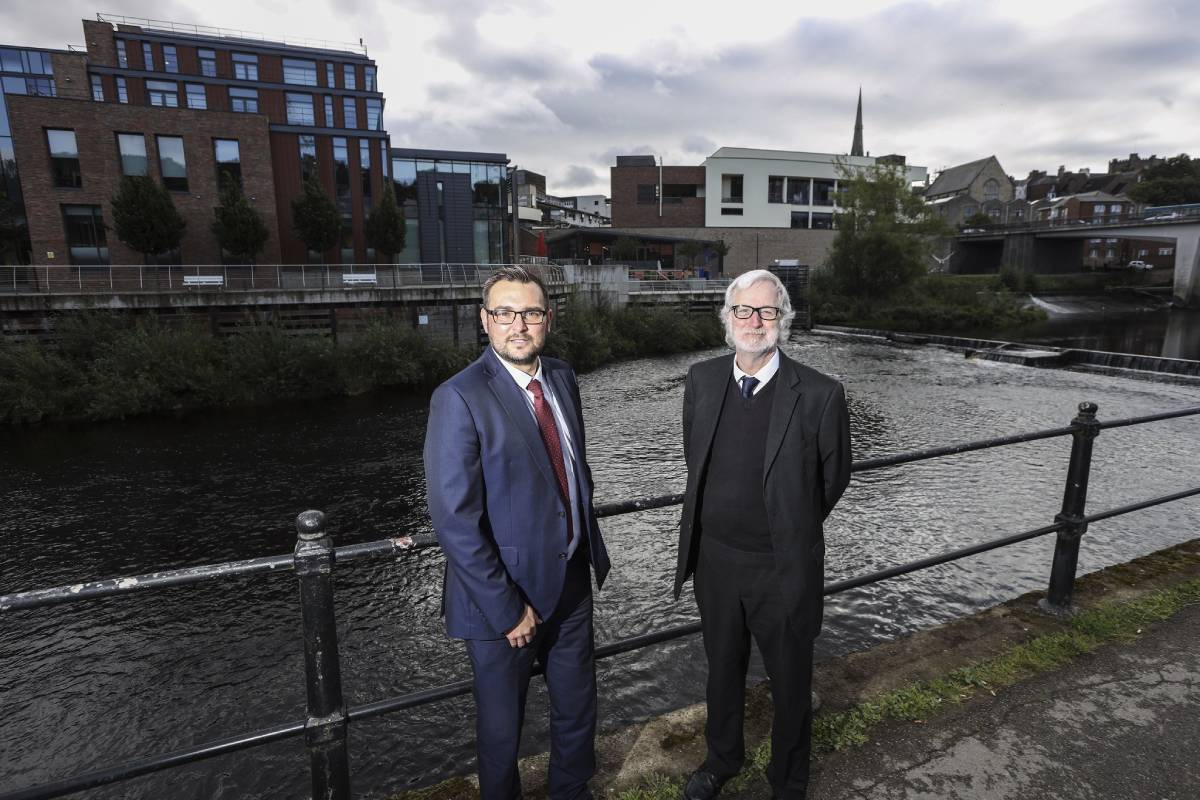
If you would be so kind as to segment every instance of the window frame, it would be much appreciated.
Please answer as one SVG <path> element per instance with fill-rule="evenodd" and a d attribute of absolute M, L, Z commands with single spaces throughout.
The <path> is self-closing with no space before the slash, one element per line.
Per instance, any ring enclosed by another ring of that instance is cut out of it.
<path fill-rule="evenodd" d="M 255 81 L 259 81 L 259 63 L 257 54 L 233 52 L 231 58 L 233 66 L 234 78 L 240 80 Z"/>
<path fill-rule="evenodd" d="M 180 73 L 179 66 L 177 47 L 173 45 L 162 44 L 163 60 L 163 72 L 176 74 Z"/>
<path fill-rule="evenodd" d="M 119 164 L 122 177 L 145 177 L 149 175 L 149 165 L 148 152 L 144 133 L 122 132 L 118 131 L 114 133 L 117 146 Z M 141 158 L 141 171 L 130 170 L 130 162 Z M 140 141 L 140 152 L 127 152 L 127 145 L 135 145 Z"/>
<path fill-rule="evenodd" d="M 145 88 L 147 105 L 156 107 L 179 108 L 178 81 L 145 80 Z M 163 103 L 154 102 L 156 97 L 162 97 Z M 168 84 L 172 89 L 167 89 Z"/>
<path fill-rule="evenodd" d="M 318 86 L 318 69 L 316 60 L 286 57 L 282 59 L 282 83 L 291 86 L 303 86 L 314 87 Z M 288 78 L 302 77 L 304 80 L 293 80 Z"/>
<path fill-rule="evenodd" d="M 159 174 L 164 187 L 169 191 L 185 193 L 189 191 L 189 181 L 187 172 L 186 149 L 183 137 L 173 135 L 155 134 L 155 143 L 159 167 Z M 165 163 L 163 142 L 166 141 L 178 142 L 179 154 L 183 160 L 180 164 L 183 171 L 183 176 L 168 175 L 164 167 Z"/>
<path fill-rule="evenodd" d="M 207 101 L 207 90 L 205 84 L 185 83 L 185 99 L 187 108 L 195 110 L 207 110 L 208 106 Z M 193 104 L 193 98 L 197 97 L 201 100 L 199 104 Z"/>
<path fill-rule="evenodd" d="M 229 93 L 230 111 L 234 113 L 259 113 L 259 104 L 258 90 L 253 88 L 247 88 L 236 86 L 229 86 Z"/>
<path fill-rule="evenodd" d="M 201 75 L 207 77 L 218 77 L 216 50 L 208 49 L 197 49 L 198 63 Z"/>
<path fill-rule="evenodd" d="M 285 92 L 285 114 L 288 125 L 299 125 L 309 127 L 315 127 L 315 111 L 312 94 L 307 93 Z M 297 110 L 297 116 L 293 118 L 293 110 Z M 304 107 L 306 103 L 306 114 Z"/>
<path fill-rule="evenodd" d="M 356 98 L 352 96 L 343 96 L 342 108 L 343 128 L 350 129 L 358 129 L 358 124 L 357 105 Z"/>
<path fill-rule="evenodd" d="M 47 148 L 47 155 L 50 160 L 52 181 L 55 188 L 81 189 L 83 185 L 78 143 L 75 128 L 44 128 L 44 138 Z M 70 133 L 74 156 L 54 155 L 54 145 L 51 140 L 51 133 L 60 134 Z"/>
<path fill-rule="evenodd" d="M 218 192 L 222 185 L 222 171 L 227 172 L 234 177 L 238 187 L 244 191 L 244 178 L 240 156 L 240 140 L 214 137 L 212 141 L 212 148 L 214 165 L 216 172 Z M 219 156 L 222 143 L 232 143 L 237 153 L 237 161 L 222 161 Z M 224 165 L 236 164 L 236 169 L 231 169 Z"/>
<path fill-rule="evenodd" d="M 348 63 L 344 63 L 342 73 L 343 88 L 347 90 L 357 90 L 356 74 L 354 64 Z"/>
<path fill-rule="evenodd" d="M 155 66 L 153 48 L 150 42 L 142 41 L 141 46 L 143 61 L 143 68 L 147 71 L 158 71 Z"/>

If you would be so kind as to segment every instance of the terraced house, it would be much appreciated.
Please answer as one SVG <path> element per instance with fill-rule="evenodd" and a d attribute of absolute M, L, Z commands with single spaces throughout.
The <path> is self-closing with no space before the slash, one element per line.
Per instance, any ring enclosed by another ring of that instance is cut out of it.
<path fill-rule="evenodd" d="M 238 182 L 266 222 L 271 235 L 259 261 L 271 263 L 355 263 L 375 260 L 363 234 L 364 222 L 389 177 L 391 157 L 383 124 L 384 97 L 378 85 L 376 65 L 361 46 L 275 41 L 220 29 L 102 15 L 83 22 L 84 45 L 58 50 L 0 47 L 3 93 L 0 103 L 0 159 L 5 169 L 0 194 L 27 222 L 28 240 L 20 259 L 55 264 L 141 263 L 143 257 L 116 239 L 111 230 L 111 199 L 124 175 L 148 175 L 164 184 L 189 225 L 180 250 L 158 255 L 160 262 L 220 264 L 224 256 L 210 230 L 222 175 Z M 291 206 L 308 174 L 316 174 L 343 215 L 343 239 L 328 253 L 310 253 L 293 232 Z"/>

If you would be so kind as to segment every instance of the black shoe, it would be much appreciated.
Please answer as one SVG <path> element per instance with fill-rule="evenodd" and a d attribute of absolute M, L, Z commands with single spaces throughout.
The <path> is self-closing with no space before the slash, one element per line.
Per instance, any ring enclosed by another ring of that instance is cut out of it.
<path fill-rule="evenodd" d="M 718 796 L 725 781 L 701 768 L 691 774 L 685 786 L 682 796 L 683 800 L 712 800 Z"/>

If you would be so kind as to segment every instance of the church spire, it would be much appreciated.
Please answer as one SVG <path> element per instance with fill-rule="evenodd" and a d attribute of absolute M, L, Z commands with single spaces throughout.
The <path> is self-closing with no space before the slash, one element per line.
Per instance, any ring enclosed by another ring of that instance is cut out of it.
<path fill-rule="evenodd" d="M 862 106 L 862 91 L 860 86 L 858 98 L 856 119 L 852 146 L 850 156 L 864 156 L 863 139 Z"/>

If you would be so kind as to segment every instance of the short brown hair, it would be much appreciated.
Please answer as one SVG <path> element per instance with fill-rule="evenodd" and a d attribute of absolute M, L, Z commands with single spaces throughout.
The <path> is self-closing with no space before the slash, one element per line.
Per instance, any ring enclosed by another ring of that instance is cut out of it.
<path fill-rule="evenodd" d="M 521 266 L 507 265 L 499 268 L 489 276 L 482 286 L 482 300 L 484 307 L 487 307 L 490 290 L 497 282 L 508 281 L 519 283 L 532 283 L 538 286 L 543 296 L 543 300 L 548 308 L 549 302 L 549 296 L 545 284 L 537 274 Z"/>

